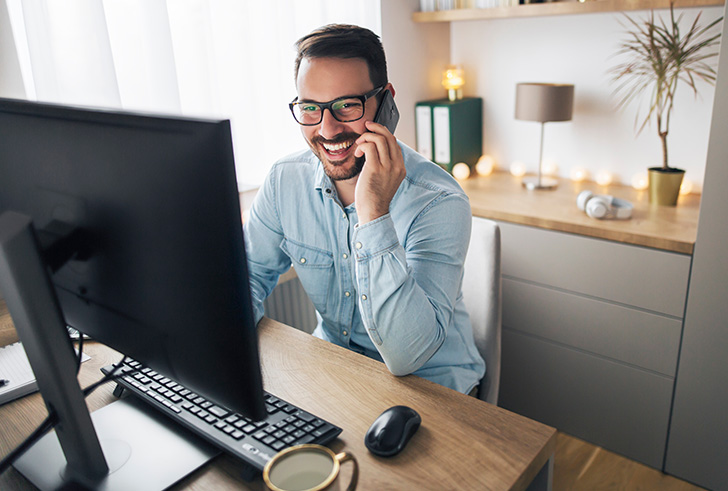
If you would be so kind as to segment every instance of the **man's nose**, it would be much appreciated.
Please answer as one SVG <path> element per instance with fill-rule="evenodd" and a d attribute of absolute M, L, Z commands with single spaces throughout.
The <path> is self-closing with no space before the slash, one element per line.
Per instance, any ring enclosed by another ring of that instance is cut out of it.
<path fill-rule="evenodd" d="M 326 108 L 328 109 L 324 109 L 322 120 L 320 124 L 319 133 L 323 138 L 328 139 L 332 139 L 337 135 L 341 133 L 344 129 L 344 125 L 335 118 L 332 113 L 330 109 Z"/>

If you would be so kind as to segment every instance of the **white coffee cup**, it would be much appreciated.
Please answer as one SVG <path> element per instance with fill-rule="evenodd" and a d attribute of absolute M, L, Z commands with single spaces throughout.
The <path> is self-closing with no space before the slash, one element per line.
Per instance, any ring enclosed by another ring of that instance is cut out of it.
<path fill-rule="evenodd" d="M 263 472 L 263 478 L 268 489 L 275 491 L 333 491 L 339 489 L 339 482 L 338 478 L 341 464 L 350 461 L 354 466 L 350 482 L 346 491 L 352 491 L 356 488 L 358 477 L 358 464 L 353 455 L 347 452 L 336 454 L 327 447 L 311 444 L 304 444 L 291 447 L 276 454 L 266 465 Z"/>

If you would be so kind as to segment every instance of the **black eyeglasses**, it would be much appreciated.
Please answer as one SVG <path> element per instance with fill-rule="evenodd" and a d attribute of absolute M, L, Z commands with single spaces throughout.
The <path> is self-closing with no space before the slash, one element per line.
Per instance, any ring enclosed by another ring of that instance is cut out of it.
<path fill-rule="evenodd" d="M 385 86 L 380 86 L 363 95 L 357 96 L 347 96 L 324 103 L 312 102 L 299 102 L 296 97 L 289 105 L 291 111 L 295 119 L 299 124 L 307 126 L 317 125 L 322 122 L 324 110 L 328 108 L 336 120 L 340 122 L 351 122 L 356 121 L 362 118 L 364 114 L 364 107 L 367 100 L 377 95 Z"/>

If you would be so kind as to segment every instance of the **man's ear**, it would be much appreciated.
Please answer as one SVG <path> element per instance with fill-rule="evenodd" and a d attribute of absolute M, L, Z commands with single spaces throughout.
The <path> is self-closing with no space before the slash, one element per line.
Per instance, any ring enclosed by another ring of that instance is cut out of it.
<path fill-rule="evenodd" d="M 394 98 L 395 94 L 395 90 L 392 84 L 391 83 L 387 83 L 387 85 L 385 85 L 384 90 L 389 90 Z"/>

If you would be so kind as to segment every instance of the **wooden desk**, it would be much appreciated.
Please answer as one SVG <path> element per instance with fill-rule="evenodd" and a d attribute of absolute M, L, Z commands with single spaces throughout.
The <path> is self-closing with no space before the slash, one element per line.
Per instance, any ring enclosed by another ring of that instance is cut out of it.
<path fill-rule="evenodd" d="M 330 446 L 335 451 L 347 450 L 354 453 L 360 464 L 359 489 L 524 489 L 548 463 L 554 451 L 556 430 L 531 420 L 414 376 L 397 378 L 391 375 L 383 364 L 318 339 L 279 323 L 264 318 L 260 327 L 260 346 L 265 389 L 342 427 L 344 432 Z M 397 404 L 409 405 L 420 413 L 424 422 L 405 450 L 396 457 L 385 459 L 370 454 L 363 443 L 364 434 L 371 423 L 384 409 Z M 40 395 L 36 393 L 0 407 L 0 455 L 4 455 L 24 438 L 46 416 Z M 186 478 L 175 488 L 196 489 L 263 489 L 261 478 L 249 483 L 239 478 L 240 464 L 230 457 L 221 456 Z M 104 346 L 91 342 L 85 351 L 93 357 L 83 364 L 80 379 L 83 386 L 98 378 L 100 367 L 118 359 L 118 355 Z M 0 490 L 33 489 L 16 470 L 12 469 L 0 476 Z M 107 384 L 89 397 L 88 405 L 93 410 L 112 402 L 111 387 Z M 347 480 L 350 465 L 344 465 Z"/>

